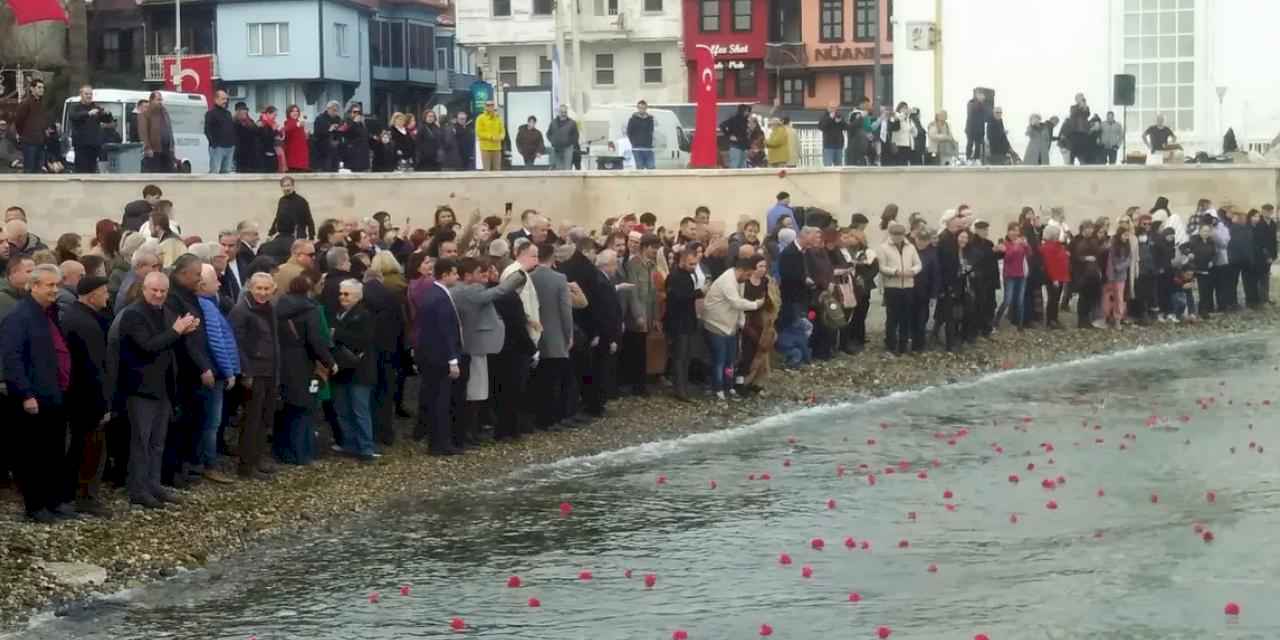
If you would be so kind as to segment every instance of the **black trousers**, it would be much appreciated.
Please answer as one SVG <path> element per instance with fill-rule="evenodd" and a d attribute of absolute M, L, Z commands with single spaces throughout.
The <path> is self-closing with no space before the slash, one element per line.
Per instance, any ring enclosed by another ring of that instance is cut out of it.
<path fill-rule="evenodd" d="M 1251 308 L 1255 308 L 1262 303 L 1262 280 L 1268 273 L 1252 265 L 1250 265 L 1242 269 L 1241 275 L 1242 275 L 1245 304 Z"/>
<path fill-rule="evenodd" d="M 1172 313 L 1172 295 L 1174 291 L 1172 273 L 1159 273 L 1154 276 L 1155 286 L 1155 302 L 1159 315 L 1167 315 Z"/>
<path fill-rule="evenodd" d="M 850 319 L 845 331 L 842 332 L 842 346 L 861 348 L 867 343 L 866 330 L 866 321 L 870 306 L 870 292 L 857 291 L 855 295 L 858 303 L 850 315 Z"/>
<path fill-rule="evenodd" d="M 907 352 L 909 339 L 912 331 L 912 289 L 884 288 L 884 304 L 886 308 L 885 349 L 892 353 L 902 354 Z"/>
<path fill-rule="evenodd" d="M 471 431 L 475 426 L 468 421 L 469 416 L 466 398 L 466 389 L 470 376 L 470 356 L 464 353 L 459 360 L 460 377 L 449 382 L 448 401 L 450 433 L 454 447 L 462 447 L 465 443 L 469 436 L 474 436 L 475 432 Z"/>
<path fill-rule="evenodd" d="M 12 397 L 11 401 L 15 406 L 9 411 L 18 418 L 11 432 L 15 434 L 18 454 L 15 460 L 18 482 L 23 494 L 25 509 L 28 515 L 47 509 L 53 509 L 73 497 L 67 491 L 65 453 L 67 433 L 66 417 L 62 407 L 49 403 L 40 403 L 38 414 L 29 414 L 23 409 L 21 400 Z"/>
<path fill-rule="evenodd" d="M 98 160 L 100 151 L 100 147 L 94 146 L 75 146 L 75 159 L 74 168 L 76 173 L 83 174 L 87 174 L 98 173 Z"/>
<path fill-rule="evenodd" d="M 1047 325 L 1055 325 L 1059 322 L 1058 318 L 1064 287 L 1062 283 L 1046 282 L 1045 287 L 1047 294 L 1044 305 L 1045 321 Z"/>
<path fill-rule="evenodd" d="M 370 401 L 374 441 L 386 446 L 391 446 L 395 443 L 394 414 L 395 404 L 394 395 L 397 373 L 396 361 L 397 355 L 395 351 L 385 351 L 380 349 L 376 352 L 377 370 L 377 378 L 372 390 Z"/>
<path fill-rule="evenodd" d="M 179 381 L 178 400 L 173 404 L 171 423 L 166 435 L 161 475 L 162 484 L 173 486 L 175 476 L 185 473 L 184 465 L 196 463 L 196 446 L 203 428 L 204 403 L 202 398 L 193 391 L 194 387 L 184 386 L 183 382 Z M 196 379 L 188 381 L 188 385 L 201 385 L 200 380 Z"/>
<path fill-rule="evenodd" d="M 1077 290 L 1078 298 L 1076 305 L 1077 317 L 1077 326 L 1080 328 L 1086 328 L 1092 326 L 1092 316 L 1100 301 L 1101 297 L 1101 282 L 1092 282 L 1094 283 L 1081 284 Z"/>
<path fill-rule="evenodd" d="M 618 364 L 620 383 L 632 385 L 636 392 L 643 393 L 646 387 L 647 371 L 647 332 L 626 331 L 623 336 Z"/>
<path fill-rule="evenodd" d="M 1133 297 L 1129 307 L 1131 317 L 1139 321 L 1147 321 L 1155 311 L 1155 275 L 1139 275 L 1135 281 Z"/>
<path fill-rule="evenodd" d="M 1214 272 L 1197 274 L 1197 282 L 1199 295 L 1197 312 L 1200 317 L 1206 318 L 1216 311 L 1219 310 L 1215 303 L 1215 293 L 1217 289 L 1217 283 Z"/>
<path fill-rule="evenodd" d="M 532 396 L 535 400 L 536 413 L 535 418 L 537 427 L 543 429 L 548 428 L 566 418 L 565 411 L 565 395 L 569 380 L 570 362 L 568 358 L 545 358 L 540 360 L 537 366 L 532 372 L 531 385 Z"/>
<path fill-rule="evenodd" d="M 435 365 L 419 363 L 419 411 L 414 436 L 419 441 L 427 438 L 431 450 L 438 452 L 454 449 L 451 414 L 451 401 L 453 381 L 449 376 L 449 367 L 443 364 Z"/>
<path fill-rule="evenodd" d="M 1239 266 L 1229 264 L 1213 267 L 1214 280 L 1216 284 L 1216 310 L 1225 311 L 1238 306 L 1238 298 L 1237 293 L 1239 277 Z"/>
<path fill-rule="evenodd" d="M 490 392 L 496 411 L 494 435 L 496 439 L 504 439 L 513 438 L 528 431 L 522 427 L 524 411 L 522 406 L 529 381 L 529 357 L 523 354 L 515 354 L 505 351 L 488 357 L 489 370 L 495 374 L 495 383 Z"/>
<path fill-rule="evenodd" d="M 914 299 L 912 315 L 911 349 L 917 352 L 924 351 L 927 345 L 926 341 L 928 330 L 928 323 L 930 315 L 930 296 L 924 292 L 913 292 Z M 935 324 L 939 322 L 940 317 L 935 311 Z"/>
<path fill-rule="evenodd" d="M 63 494 L 70 497 L 83 498 L 96 498 L 103 474 L 105 458 L 106 426 L 101 424 L 102 413 L 74 410 L 69 414 L 70 444 L 66 458 L 65 486 Z"/>
<path fill-rule="evenodd" d="M 1044 271 L 1037 269 L 1032 269 L 1028 274 L 1026 282 L 1026 289 L 1024 297 L 1023 322 L 1024 326 L 1028 326 L 1033 323 L 1039 323 L 1044 321 L 1044 288 L 1046 281 Z"/>
<path fill-rule="evenodd" d="M 142 172 L 147 173 L 172 173 L 175 171 L 174 160 L 172 153 L 162 153 L 158 152 L 149 157 L 142 157 Z"/>
<path fill-rule="evenodd" d="M 686 397 L 689 393 L 689 373 L 693 340 L 698 336 L 689 334 L 668 335 L 669 359 L 674 392 L 678 395 Z"/>
<path fill-rule="evenodd" d="M 615 365 L 615 356 L 610 351 L 609 341 L 602 339 L 598 344 L 589 350 L 590 364 L 588 368 L 579 372 L 581 380 L 584 411 L 590 415 L 598 417 L 603 415 L 610 393 L 612 372 Z"/>

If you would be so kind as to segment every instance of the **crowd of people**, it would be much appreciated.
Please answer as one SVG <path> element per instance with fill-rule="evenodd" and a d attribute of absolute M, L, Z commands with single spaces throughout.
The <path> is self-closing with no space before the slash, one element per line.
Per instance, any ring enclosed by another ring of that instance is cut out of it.
<path fill-rule="evenodd" d="M 1189 321 L 1242 307 L 1270 304 L 1270 266 L 1276 255 L 1276 220 L 1271 204 L 1248 212 L 1203 201 L 1183 220 L 1162 197 L 1150 209 L 1068 225 L 1064 211 L 1054 208 L 1044 220 L 1029 207 L 1000 236 L 966 204 L 945 212 L 936 228 L 917 212 L 900 223 L 898 206 L 887 205 L 878 222 L 885 241 L 870 243 L 867 216 L 856 212 L 845 226 L 825 209 L 797 206 L 782 192 L 763 217 L 743 216 L 727 234 L 704 205 L 672 226 L 661 226 L 653 212 L 610 218 L 598 229 L 559 225 L 539 211 L 461 218 L 447 206 L 437 208 L 430 228 L 399 228 L 388 213 L 316 222 L 293 177 L 285 175 L 273 223 L 265 234 L 249 219 L 209 240 L 182 234 L 177 205 L 152 184 L 115 219 L 100 219 L 89 237 L 64 232 L 51 248 L 27 226 L 40 214 L 9 206 L 0 238 L 0 360 L 5 418 L 15 436 L 0 456 L 0 481 L 17 480 L 29 518 L 42 523 L 86 516 L 110 516 L 102 484 L 123 486 L 131 505 L 153 509 L 184 500 L 181 490 L 195 482 L 227 483 L 266 480 L 283 465 L 306 465 L 322 454 L 373 462 L 398 439 L 394 420 L 414 418 L 411 436 L 429 456 L 454 456 L 492 441 L 589 426 L 621 395 L 645 396 L 667 383 L 674 402 L 721 401 L 759 393 L 775 365 L 792 368 L 864 350 L 873 290 L 885 309 L 884 347 L 890 358 L 932 349 L 958 350 L 998 331 L 1006 316 L 1011 327 L 1060 327 L 1058 316 L 1075 300 L 1078 328 Z M 407 406 L 406 386 L 416 378 L 417 406 Z"/>

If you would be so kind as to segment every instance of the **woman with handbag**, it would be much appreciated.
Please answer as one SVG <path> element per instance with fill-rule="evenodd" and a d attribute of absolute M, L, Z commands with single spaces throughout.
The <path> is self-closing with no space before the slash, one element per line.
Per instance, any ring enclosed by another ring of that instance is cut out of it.
<path fill-rule="evenodd" d="M 862 351 L 867 343 L 866 332 L 866 320 L 870 305 L 871 292 L 876 288 L 875 279 L 879 272 L 879 264 L 876 252 L 868 247 L 864 232 L 850 229 L 847 233 L 847 246 L 854 269 L 854 281 L 856 305 L 850 318 L 848 334 L 847 352 L 854 353 Z"/>
<path fill-rule="evenodd" d="M 288 289 L 276 304 L 281 365 L 280 378 L 282 405 L 273 446 L 275 457 L 284 464 L 307 465 L 314 459 L 315 451 L 314 441 L 315 431 L 313 417 L 318 407 L 319 388 L 327 382 L 334 368 L 334 363 L 329 344 L 330 338 L 323 329 L 319 306 L 311 298 L 313 283 L 311 275 L 304 273 L 291 280 Z"/>
<path fill-rule="evenodd" d="M 836 348 L 850 355 L 858 352 L 853 340 L 853 322 L 852 317 L 858 307 L 858 301 L 854 258 L 849 248 L 852 242 L 852 229 L 845 229 L 840 231 L 837 243 L 829 252 L 831 262 L 834 269 L 834 283 L 836 295 L 849 317 L 848 320 L 839 332 Z"/>

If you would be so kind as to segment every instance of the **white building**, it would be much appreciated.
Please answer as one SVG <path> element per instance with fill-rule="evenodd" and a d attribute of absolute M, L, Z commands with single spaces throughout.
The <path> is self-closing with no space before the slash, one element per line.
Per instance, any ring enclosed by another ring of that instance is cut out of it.
<path fill-rule="evenodd" d="M 572 105 L 579 113 L 599 104 L 632 104 L 642 98 L 651 103 L 685 102 L 687 97 L 685 64 L 680 47 L 681 29 L 681 4 L 679 0 L 574 0 L 566 3 L 553 0 L 458 0 L 456 10 L 458 44 L 476 49 L 484 77 L 501 91 L 502 87 L 552 86 L 552 45 L 557 43 L 557 30 L 564 44 L 561 50 L 561 100 Z"/>
<path fill-rule="evenodd" d="M 1136 105 L 1128 108 L 1128 144 L 1141 146 L 1141 133 L 1162 113 L 1188 151 L 1219 152 L 1226 129 L 1233 128 L 1241 148 L 1268 143 L 1280 130 L 1280 67 L 1274 59 L 1274 28 L 1280 21 L 1280 3 L 1275 0 L 966 0 L 941 0 L 941 101 L 957 134 L 963 130 L 966 104 L 976 86 L 995 89 L 996 103 L 1003 108 L 1013 147 L 1021 154 L 1026 144 L 1025 128 L 1031 113 L 1064 118 L 1076 92 L 1084 92 L 1095 114 L 1112 110 L 1122 120 L 1124 107 L 1113 107 L 1113 75 L 1128 73 L 1137 77 Z M 923 118 L 931 118 L 935 108 L 934 51 L 911 50 L 911 23 L 935 21 L 935 0 L 897 0 L 894 4 L 894 97 L 921 107 Z M 1219 90 L 1226 89 L 1219 109 Z"/>

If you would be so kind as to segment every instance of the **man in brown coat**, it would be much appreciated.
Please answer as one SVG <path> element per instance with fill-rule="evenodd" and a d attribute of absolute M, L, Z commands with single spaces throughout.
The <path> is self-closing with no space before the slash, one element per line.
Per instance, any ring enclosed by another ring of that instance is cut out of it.
<path fill-rule="evenodd" d="M 48 122 L 46 106 L 43 100 L 45 85 L 43 80 L 36 78 L 29 82 L 27 97 L 21 103 L 15 115 L 14 126 L 22 145 L 24 172 L 29 174 L 42 173 L 45 163 L 45 145 Z"/>
<path fill-rule="evenodd" d="M 174 169 L 174 137 L 171 121 L 167 110 L 164 106 L 162 94 L 158 91 L 153 91 L 150 95 L 150 104 L 145 112 L 140 112 L 138 116 L 139 138 L 143 145 L 143 155 L 142 168 L 143 172 L 162 173 L 171 173 Z"/>

